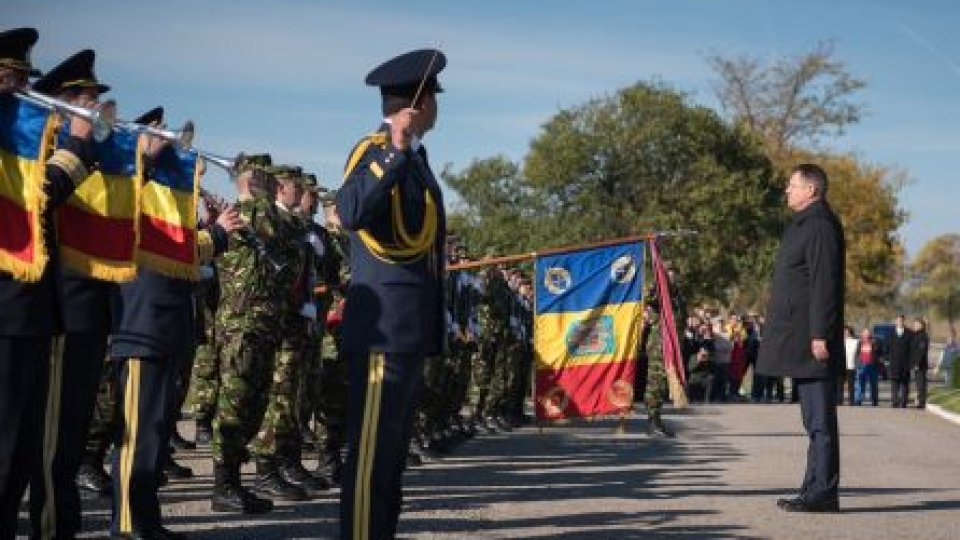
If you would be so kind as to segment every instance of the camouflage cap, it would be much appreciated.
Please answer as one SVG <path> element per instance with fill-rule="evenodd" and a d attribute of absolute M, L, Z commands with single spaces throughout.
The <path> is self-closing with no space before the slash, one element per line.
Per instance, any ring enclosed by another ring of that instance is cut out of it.
<path fill-rule="evenodd" d="M 317 178 L 315 174 L 309 173 L 303 173 L 302 176 L 305 189 L 318 193 L 322 189 L 326 189 L 319 186 Z"/>
<path fill-rule="evenodd" d="M 264 170 L 272 165 L 272 159 L 270 154 L 246 154 L 242 153 L 237 157 L 235 167 L 238 173 L 245 172 L 249 170 Z"/>
<path fill-rule="evenodd" d="M 287 165 L 273 165 L 267 168 L 267 172 L 271 173 L 279 179 L 288 179 L 301 184 L 303 183 L 302 168 L 297 166 Z"/>

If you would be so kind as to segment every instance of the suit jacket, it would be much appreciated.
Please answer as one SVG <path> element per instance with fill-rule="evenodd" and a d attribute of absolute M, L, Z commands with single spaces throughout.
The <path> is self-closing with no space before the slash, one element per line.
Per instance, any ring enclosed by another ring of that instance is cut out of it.
<path fill-rule="evenodd" d="M 915 332 L 912 339 L 911 346 L 911 364 L 914 369 L 925 370 L 929 369 L 928 357 L 929 349 L 929 337 L 926 331 L 921 330 L 920 332 Z"/>
<path fill-rule="evenodd" d="M 349 171 L 337 196 L 338 212 L 344 229 L 350 233 L 351 279 L 347 292 L 342 328 L 343 350 L 362 353 L 372 351 L 405 353 L 436 354 L 443 350 L 445 333 L 445 315 L 442 279 L 446 258 L 444 253 L 446 224 L 441 190 L 429 166 L 425 149 L 401 151 L 389 142 L 389 126 L 383 123 L 354 167 Z M 408 231 L 420 231 L 424 223 L 425 192 L 429 192 L 437 205 L 437 230 L 428 254 L 409 262 L 386 261 L 374 254 L 357 233 L 364 230 L 382 243 L 391 244 L 395 237 L 392 217 L 396 204 L 390 195 L 393 189 L 399 189 L 399 205 Z"/>
<path fill-rule="evenodd" d="M 913 332 L 905 328 L 902 335 L 898 336 L 896 332 L 890 335 L 889 352 L 889 377 L 894 380 L 908 379 L 910 375 L 911 363 L 911 352 L 913 337 Z"/>
<path fill-rule="evenodd" d="M 49 164 L 45 167 L 46 181 L 43 189 L 48 198 L 42 219 L 44 237 L 49 258 L 40 280 L 36 282 L 23 282 L 15 280 L 8 274 L 0 272 L 0 336 L 29 336 L 36 337 L 51 336 L 62 332 L 64 324 L 60 292 L 60 276 L 61 270 L 58 253 L 56 236 L 53 225 L 53 211 L 70 197 L 78 183 L 86 179 L 86 173 L 74 178 L 75 171 L 66 171 L 57 165 Z M 68 152 L 79 158 L 87 171 L 92 170 L 95 159 L 94 142 L 69 137 L 60 151 Z"/>
<path fill-rule="evenodd" d="M 757 369 L 759 374 L 800 378 L 827 378 L 841 374 L 845 369 L 845 350 L 843 333 L 845 241 L 841 224 L 825 201 L 817 201 L 795 215 L 783 235 L 775 263 L 771 295 L 767 310 L 767 322 L 760 347 Z M 830 358 L 826 362 L 816 361 L 811 352 L 812 339 L 826 339 Z"/>

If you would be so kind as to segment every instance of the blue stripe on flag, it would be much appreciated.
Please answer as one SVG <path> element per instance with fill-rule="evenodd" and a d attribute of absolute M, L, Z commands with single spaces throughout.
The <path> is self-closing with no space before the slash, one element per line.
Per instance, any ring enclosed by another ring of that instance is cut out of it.
<path fill-rule="evenodd" d="M 38 159 L 40 148 L 40 141 L 49 111 L 40 107 L 23 101 L 11 95 L 0 95 L 0 149 L 23 158 L 31 160 Z"/>
<path fill-rule="evenodd" d="M 536 264 L 536 310 L 537 314 L 588 310 L 601 306 L 626 302 L 638 302 L 642 297 L 643 269 L 643 242 L 603 247 L 568 253 L 538 257 Z"/>

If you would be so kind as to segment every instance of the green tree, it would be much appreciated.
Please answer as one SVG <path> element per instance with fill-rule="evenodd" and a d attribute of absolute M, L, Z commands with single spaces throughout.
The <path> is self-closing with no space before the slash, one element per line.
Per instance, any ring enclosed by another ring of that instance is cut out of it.
<path fill-rule="evenodd" d="M 690 104 L 687 97 L 658 83 L 639 83 L 611 95 L 558 113 L 543 125 L 521 167 L 501 158 L 478 161 L 459 172 L 444 171 L 443 180 L 461 195 L 462 205 L 453 221 L 468 225 L 462 232 L 472 246 L 491 247 L 504 254 L 662 230 L 694 229 L 698 236 L 668 241 L 662 250 L 675 266 L 691 299 L 727 299 L 732 290 L 767 278 L 783 214 L 775 171 L 755 138 L 744 130 L 731 128 L 714 111 Z"/>
<path fill-rule="evenodd" d="M 937 315 L 946 319 L 953 330 L 957 315 L 960 314 L 960 234 L 942 234 L 928 242 L 920 251 L 910 267 L 912 275 L 908 296 L 919 304 L 932 307 Z"/>

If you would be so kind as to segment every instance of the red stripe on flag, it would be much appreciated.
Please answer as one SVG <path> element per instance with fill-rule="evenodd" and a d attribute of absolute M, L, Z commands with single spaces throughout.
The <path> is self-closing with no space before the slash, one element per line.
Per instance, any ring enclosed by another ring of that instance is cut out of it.
<path fill-rule="evenodd" d="M 61 245 L 69 247 L 93 258 L 117 261 L 132 261 L 135 241 L 135 233 L 132 219 L 123 219 L 111 218 L 90 213 L 65 203 L 58 209 L 58 237 Z"/>
<path fill-rule="evenodd" d="M 32 225 L 35 221 L 34 216 L 29 212 L 14 202 L 0 196 L 0 250 L 7 252 L 10 256 L 28 263 L 33 262 L 36 248 L 32 240 L 34 231 Z"/>
<path fill-rule="evenodd" d="M 196 232 L 151 216 L 141 215 L 140 249 L 185 264 L 195 264 L 195 240 Z"/>
<path fill-rule="evenodd" d="M 566 367 L 561 370 L 539 370 L 536 374 L 536 384 L 535 409 L 538 418 L 553 419 L 623 413 L 630 410 L 634 396 L 634 381 L 636 370 L 636 361 L 631 359 L 618 362 L 592 364 Z"/>

